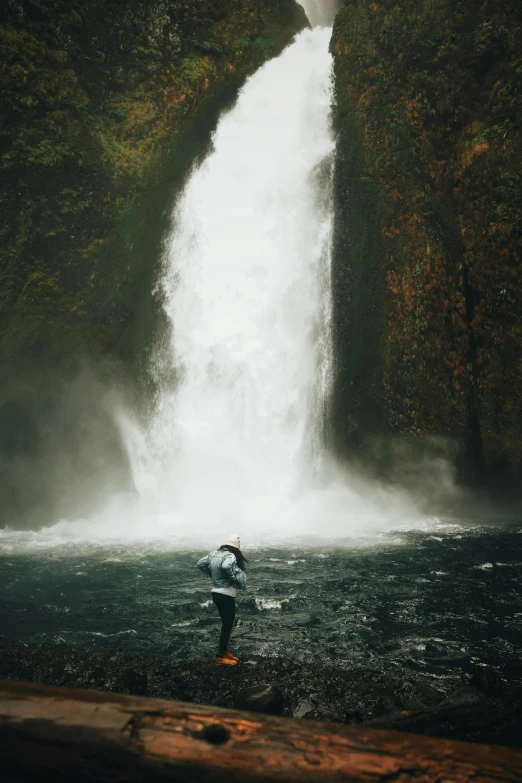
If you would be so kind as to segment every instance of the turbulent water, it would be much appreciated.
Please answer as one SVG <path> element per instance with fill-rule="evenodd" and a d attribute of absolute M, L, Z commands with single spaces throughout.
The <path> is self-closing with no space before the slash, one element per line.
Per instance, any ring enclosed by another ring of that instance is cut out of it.
<path fill-rule="evenodd" d="M 278 548 L 249 551 L 248 590 L 239 599 L 238 624 L 233 633 L 234 648 L 243 654 L 282 655 L 304 661 L 329 662 L 341 667 L 364 663 L 388 673 L 403 667 L 448 687 L 479 661 L 497 666 L 507 675 L 520 674 L 520 652 L 522 648 L 522 589 L 518 576 L 522 562 L 522 532 L 519 526 L 500 525 L 494 529 L 439 523 L 436 535 L 426 532 L 394 534 L 377 544 L 349 550 Z M 0 565 L 0 633 L 29 642 L 64 642 L 89 648 L 117 647 L 179 658 L 212 658 L 220 628 L 217 614 L 209 599 L 209 583 L 194 565 L 201 552 L 165 550 L 163 546 L 71 546 L 58 549 L 51 547 L 27 554 L 4 542 Z"/>

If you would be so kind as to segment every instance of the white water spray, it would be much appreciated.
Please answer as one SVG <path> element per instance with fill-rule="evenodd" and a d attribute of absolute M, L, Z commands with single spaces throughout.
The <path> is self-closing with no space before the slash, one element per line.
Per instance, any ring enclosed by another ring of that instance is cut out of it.
<path fill-rule="evenodd" d="M 218 527 L 247 527 L 261 532 L 269 520 L 286 520 L 302 481 L 308 479 L 321 411 L 329 386 L 329 246 L 331 226 L 330 182 L 334 143 L 329 121 L 331 60 L 328 53 L 329 29 L 304 32 L 279 58 L 266 64 L 245 86 L 234 109 L 221 119 L 213 140 L 215 150 L 193 174 L 176 209 L 167 248 L 165 276 L 162 285 L 172 331 L 170 357 L 179 380 L 174 389 L 164 390 L 149 438 L 150 453 L 135 469 L 135 479 L 141 495 L 181 523 L 206 529 L 211 518 Z M 154 360 L 161 365 L 166 359 L 160 355 Z"/>
<path fill-rule="evenodd" d="M 88 541 L 162 539 L 179 546 L 217 544 L 224 533 L 238 529 L 247 548 L 255 543 L 304 542 L 308 536 L 339 541 L 343 538 L 366 537 L 420 518 L 406 496 L 348 476 L 329 464 L 322 445 L 321 424 L 331 385 L 330 286 L 331 187 L 334 140 L 330 124 L 331 84 L 330 29 L 305 30 L 278 58 L 267 63 L 245 84 L 234 108 L 221 118 L 213 138 L 213 151 L 191 176 L 173 214 L 171 232 L 166 242 L 164 272 L 160 286 L 171 330 L 169 348 L 152 357 L 157 378 L 177 377 L 169 386 L 162 380 L 153 423 L 146 433 L 122 415 L 121 424 L 131 463 L 137 495 L 115 498 L 103 514 L 95 519 L 61 522 L 37 534 L 15 534 L 33 546 L 83 539 Z"/>
<path fill-rule="evenodd" d="M 349 535 L 405 513 L 404 499 L 363 498 L 360 491 L 337 476 L 325 485 L 325 458 L 321 425 L 331 386 L 331 316 L 330 245 L 332 225 L 331 187 L 334 140 L 330 122 L 331 84 L 330 28 L 304 31 L 278 58 L 265 64 L 245 85 L 233 110 L 221 118 L 213 138 L 213 151 L 191 177 L 175 209 L 165 254 L 165 271 L 161 286 L 171 330 L 170 349 L 153 357 L 158 379 L 168 376 L 166 365 L 174 367 L 177 382 L 161 389 L 155 419 L 144 443 L 137 449 L 135 437 L 130 448 L 141 510 L 133 530 L 183 538 L 217 538 L 225 529 L 239 529 L 250 542 Z"/>

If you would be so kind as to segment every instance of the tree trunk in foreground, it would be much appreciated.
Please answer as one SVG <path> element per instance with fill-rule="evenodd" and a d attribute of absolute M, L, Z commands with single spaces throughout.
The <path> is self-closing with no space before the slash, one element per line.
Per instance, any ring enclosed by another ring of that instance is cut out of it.
<path fill-rule="evenodd" d="M 378 783 L 465 783 L 522 783 L 522 751 L 491 746 L 484 746 L 365 728 L 348 728 L 329 723 L 293 720 L 203 706 L 90 691 L 74 690 L 10 681 L 0 681 L 0 768 L 4 782 L 43 781 L 157 781 L 246 783 L 279 782 L 320 783 L 324 781 Z"/>

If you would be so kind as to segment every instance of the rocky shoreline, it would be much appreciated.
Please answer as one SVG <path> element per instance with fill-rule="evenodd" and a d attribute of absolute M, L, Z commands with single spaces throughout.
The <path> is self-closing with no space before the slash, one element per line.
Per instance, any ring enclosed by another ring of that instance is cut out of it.
<path fill-rule="evenodd" d="M 288 717 L 329 721 L 346 724 L 364 724 L 434 736 L 522 748 L 522 688 L 519 683 L 506 684 L 489 669 L 477 670 L 472 679 L 449 695 L 409 672 L 399 671 L 386 675 L 369 667 L 356 666 L 348 670 L 324 668 L 280 658 L 246 657 L 237 667 L 217 668 L 213 661 L 193 660 L 174 660 L 118 650 L 90 651 L 63 645 L 41 644 L 30 645 L 0 638 L 0 678 L 27 681 L 83 689 L 94 689 L 224 707 L 238 707 L 267 712 L 274 711 Z"/>

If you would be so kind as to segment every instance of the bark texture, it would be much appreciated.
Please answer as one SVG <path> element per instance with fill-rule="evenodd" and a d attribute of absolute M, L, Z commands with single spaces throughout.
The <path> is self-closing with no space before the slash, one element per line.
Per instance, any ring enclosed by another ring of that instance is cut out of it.
<path fill-rule="evenodd" d="M 440 781 L 487 783 L 522 782 L 522 751 L 487 746 L 478 746 L 363 728 L 347 728 L 312 722 L 302 722 L 219 709 L 93 692 L 84 692 L 19 683 L 0 683 L 0 762 L 8 781 L 41 780 L 73 780 L 178 781 L 289 781 L 319 783 L 324 780 L 377 782 Z"/>

